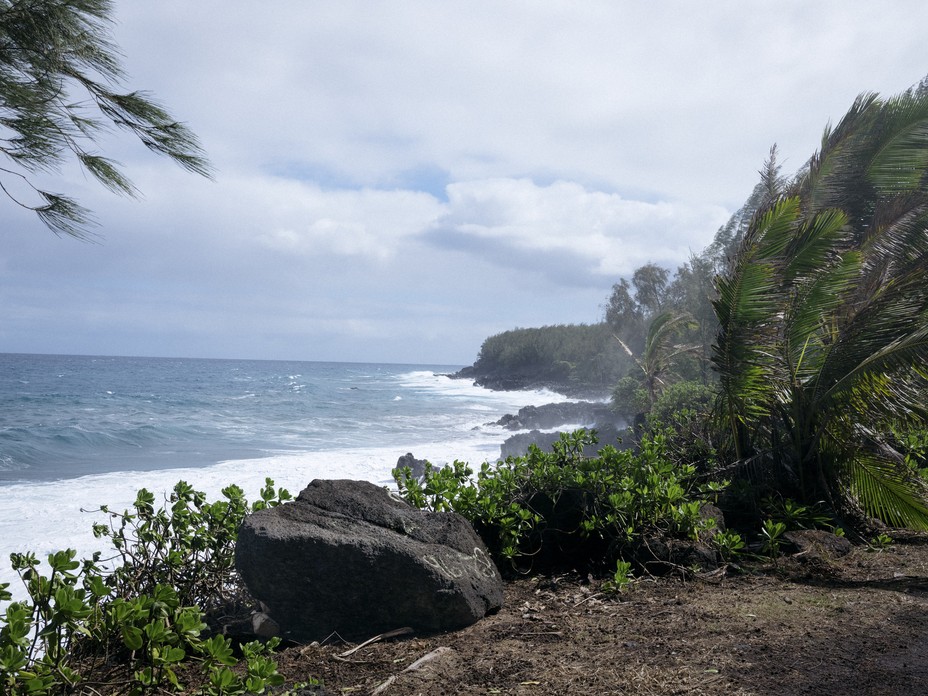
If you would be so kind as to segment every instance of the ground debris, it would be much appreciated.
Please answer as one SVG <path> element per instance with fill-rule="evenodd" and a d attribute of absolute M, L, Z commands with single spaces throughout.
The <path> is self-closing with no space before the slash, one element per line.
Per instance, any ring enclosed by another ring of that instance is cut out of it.
<path fill-rule="evenodd" d="M 504 609 L 470 627 L 454 633 L 377 642 L 365 646 L 361 665 L 330 659 L 346 648 L 323 645 L 301 653 L 297 647 L 279 654 L 281 672 L 294 681 L 311 676 L 322 679 L 328 693 L 371 693 L 390 680 L 379 694 L 468 695 L 505 694 L 650 694 L 770 696 L 777 694 L 845 694 L 850 683 L 857 694 L 921 693 L 928 682 L 928 624 L 922 619 L 928 612 L 928 538 L 914 535 L 878 554 L 858 547 L 820 573 L 802 559 L 781 558 L 776 565 L 745 567 L 742 573 L 704 580 L 640 582 L 619 594 L 603 592 L 600 584 L 581 577 L 527 578 L 507 583 Z M 418 659 L 435 654 L 418 669 L 409 669 Z"/>

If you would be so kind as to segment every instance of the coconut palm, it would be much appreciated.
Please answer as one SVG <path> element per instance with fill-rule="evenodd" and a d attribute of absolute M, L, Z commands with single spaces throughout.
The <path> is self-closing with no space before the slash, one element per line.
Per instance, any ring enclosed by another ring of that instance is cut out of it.
<path fill-rule="evenodd" d="M 696 328 L 696 323 L 688 314 L 666 311 L 655 316 L 649 324 L 643 350 L 640 356 L 635 356 L 631 349 L 618 336 L 614 336 L 628 355 L 633 359 L 640 370 L 640 383 L 647 390 L 649 404 L 653 406 L 661 392 L 674 377 L 674 369 L 681 358 L 686 355 L 692 355 L 698 352 L 698 346 L 675 343 L 684 330 Z"/>
<path fill-rule="evenodd" d="M 838 126 L 826 130 L 821 149 L 772 204 L 754 216 L 728 273 L 717 280 L 718 298 L 713 302 L 719 324 L 712 361 L 720 377 L 720 415 L 730 436 L 730 450 L 737 461 L 751 463 L 784 476 L 807 501 L 827 500 L 836 510 L 847 512 L 858 502 L 868 514 L 892 524 L 928 529 L 928 507 L 922 486 L 911 478 L 884 434 L 890 422 L 905 420 L 924 427 L 928 356 L 928 125 L 928 94 L 912 90 L 886 102 L 873 95 L 860 96 Z"/>

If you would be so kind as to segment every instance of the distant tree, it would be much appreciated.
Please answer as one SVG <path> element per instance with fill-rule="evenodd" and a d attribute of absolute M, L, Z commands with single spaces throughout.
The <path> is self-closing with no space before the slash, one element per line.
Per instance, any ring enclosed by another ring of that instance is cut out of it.
<path fill-rule="evenodd" d="M 610 326 L 617 327 L 641 319 L 641 309 L 631 293 L 630 282 L 623 278 L 613 285 L 612 292 L 605 308 L 605 319 Z"/>
<path fill-rule="evenodd" d="M 711 359 L 711 346 L 718 326 L 711 300 L 716 297 L 715 284 L 716 266 L 709 254 L 704 252 L 698 255 L 693 254 L 687 262 L 678 267 L 672 282 L 668 287 L 665 304 L 669 311 L 686 314 L 694 320 L 688 327 L 685 341 L 699 348 L 692 353 L 698 362 L 699 370 L 699 380 L 706 385 L 711 379 L 710 363 Z"/>
<path fill-rule="evenodd" d="M 778 151 L 775 143 L 771 148 L 762 168 L 759 170 L 760 178 L 748 199 L 717 232 L 711 245 L 703 252 L 702 256 L 711 260 L 718 272 L 725 271 L 737 252 L 739 244 L 750 226 L 755 215 L 768 207 L 781 195 L 790 182 L 781 175 L 781 166 L 778 162 Z"/>
<path fill-rule="evenodd" d="M 651 320 L 661 312 L 664 302 L 669 273 L 666 269 L 651 262 L 637 269 L 633 275 L 632 282 L 635 288 L 635 299 L 646 319 Z"/>
<path fill-rule="evenodd" d="M 605 307 L 605 321 L 612 328 L 613 334 L 636 354 L 643 350 L 646 336 L 648 323 L 660 313 L 665 302 L 669 272 L 665 269 L 651 262 L 635 270 L 630 284 L 627 279 L 623 278 L 613 285 L 612 292 Z"/>
<path fill-rule="evenodd" d="M 121 170 L 116 162 L 96 153 L 97 139 L 111 124 L 135 134 L 150 150 L 167 156 L 189 171 L 209 177 L 212 171 L 195 135 L 142 91 L 123 92 L 120 88 L 124 76 L 119 53 L 110 35 L 112 3 L 107 0 L 0 0 L 0 150 L 8 165 L 0 168 L 0 187 L 13 202 L 36 213 L 45 225 L 56 233 L 82 237 L 93 223 L 91 213 L 71 197 L 39 188 L 32 177 L 41 173 L 59 173 L 65 162 L 74 157 L 89 174 L 114 193 L 133 196 L 138 192 Z M 11 185 L 14 179 L 21 180 L 18 188 Z"/>

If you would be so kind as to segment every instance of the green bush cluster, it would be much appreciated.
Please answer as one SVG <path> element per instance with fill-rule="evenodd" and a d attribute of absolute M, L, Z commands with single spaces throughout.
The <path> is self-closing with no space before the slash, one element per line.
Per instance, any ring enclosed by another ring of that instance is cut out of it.
<path fill-rule="evenodd" d="M 291 497 L 268 478 L 258 501 L 249 506 L 241 489 L 234 485 L 222 490 L 223 500 L 208 503 L 206 496 L 183 481 L 175 486 L 164 507 L 156 509 L 154 494 L 142 488 L 130 511 L 116 512 L 99 508 L 110 517 L 109 524 L 94 524 L 95 536 L 110 539 L 115 554 L 101 561 L 101 552 L 79 562 L 73 549 L 50 554 L 47 574 L 40 573 L 40 562 L 33 553 L 13 554 L 10 559 L 23 584 L 28 599 L 13 601 L 8 582 L 0 585 L 0 601 L 9 602 L 0 616 L 0 693 L 16 696 L 69 693 L 83 688 L 99 691 L 103 681 L 115 680 L 123 692 L 135 696 L 162 689 L 182 689 L 181 678 L 188 670 L 202 669 L 206 679 L 201 693 L 218 696 L 259 693 L 284 681 L 270 655 L 279 641 L 241 645 L 244 665 L 237 669 L 231 641 L 223 635 L 209 635 L 204 609 L 216 609 L 238 591 L 234 569 L 234 545 L 238 528 L 247 512 L 275 505 Z"/>
<path fill-rule="evenodd" d="M 292 497 L 284 488 L 275 491 L 272 480 L 267 480 L 264 488 L 259 492 L 260 500 L 249 505 L 241 488 L 233 484 L 221 490 L 222 499 L 210 503 L 203 494 L 182 480 L 173 487 L 168 506 L 155 510 L 155 495 L 144 488 L 138 492 L 132 511 L 115 512 L 103 505 L 99 511 L 109 516 L 108 524 L 93 524 L 93 533 L 98 538 L 108 539 L 114 550 L 115 570 L 107 577 L 115 595 L 123 597 L 152 592 L 157 585 L 166 585 L 175 589 L 182 603 L 198 606 L 207 611 L 226 603 L 237 588 L 233 571 L 235 542 L 239 525 L 248 512 L 277 504 Z"/>
<path fill-rule="evenodd" d="M 893 444 L 903 456 L 905 464 L 909 470 L 923 480 L 928 482 L 928 427 L 919 427 L 904 423 L 894 423 L 888 428 L 893 440 Z"/>
<path fill-rule="evenodd" d="M 595 458 L 584 457 L 584 447 L 598 443 L 594 431 L 581 430 L 562 434 L 549 453 L 533 446 L 524 457 L 512 457 L 496 464 L 484 463 L 476 474 L 469 465 L 457 461 L 443 469 L 427 466 L 423 481 L 418 480 L 407 466 L 393 470 L 400 494 L 413 506 L 434 511 L 455 511 L 471 521 L 497 559 L 510 563 L 515 567 L 582 566 L 603 568 L 620 557 L 623 550 L 643 534 L 652 532 L 681 537 L 696 538 L 700 531 L 713 523 L 701 517 L 702 504 L 722 491 L 724 483 L 700 483 L 693 465 L 676 463 L 666 456 L 664 434 L 658 433 L 645 437 L 636 451 L 603 447 Z"/>

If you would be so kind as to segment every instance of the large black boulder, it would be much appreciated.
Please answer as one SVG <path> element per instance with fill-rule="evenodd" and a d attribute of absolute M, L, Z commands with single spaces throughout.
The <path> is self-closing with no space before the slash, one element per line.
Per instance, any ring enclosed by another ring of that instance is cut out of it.
<path fill-rule="evenodd" d="M 458 514 L 425 512 L 416 509 L 382 487 L 364 481 L 314 480 L 294 501 L 248 515 L 240 529 L 236 550 L 236 566 L 252 596 L 264 603 L 271 618 L 280 625 L 282 636 L 301 641 L 322 640 L 334 633 L 348 640 L 358 640 L 405 626 L 424 634 L 463 628 L 502 606 L 503 586 L 499 572 L 470 524 Z"/>

